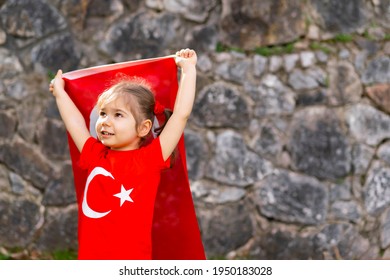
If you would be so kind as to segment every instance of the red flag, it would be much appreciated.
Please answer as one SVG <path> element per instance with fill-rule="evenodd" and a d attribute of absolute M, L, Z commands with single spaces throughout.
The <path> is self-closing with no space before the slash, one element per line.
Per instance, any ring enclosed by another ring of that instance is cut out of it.
<path fill-rule="evenodd" d="M 184 136 L 182 136 L 178 145 L 177 157 L 172 168 L 162 173 L 161 179 L 158 189 L 154 207 L 152 234 L 152 259 L 166 259 L 170 260 L 189 259 L 205 259 L 204 251 L 190 190 L 186 164 Z M 65 89 L 85 119 L 87 127 L 91 127 L 91 113 L 95 107 L 98 95 L 111 86 L 114 79 L 121 75 L 142 77 L 148 81 L 156 95 L 156 99 L 167 108 L 173 109 L 178 88 L 176 63 L 172 57 L 162 57 L 164 58 L 147 59 L 94 67 L 62 74 L 65 81 Z M 80 154 L 73 141 L 68 134 L 77 199 L 80 208 L 88 175 L 86 170 L 81 169 L 78 163 Z M 79 210 L 79 222 L 81 214 Z M 79 225 L 79 237 L 80 235 L 80 223 Z"/>

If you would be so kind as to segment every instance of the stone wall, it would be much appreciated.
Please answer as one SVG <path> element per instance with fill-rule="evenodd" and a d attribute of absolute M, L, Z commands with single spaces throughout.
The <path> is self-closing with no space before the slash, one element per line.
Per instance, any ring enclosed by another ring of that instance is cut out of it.
<path fill-rule="evenodd" d="M 0 255 L 15 258 L 30 258 L 46 256 L 45 252 L 77 249 L 77 209 L 65 130 L 52 97 L 48 90 L 49 74 L 60 68 L 66 71 L 109 63 L 166 55 L 187 46 L 197 50 L 199 58 L 196 104 L 185 134 L 190 179 L 203 239 L 208 258 L 291 259 L 371 259 L 390 258 L 390 0 L 204 0 L 194 1 L 172 0 L 0 0 Z"/>

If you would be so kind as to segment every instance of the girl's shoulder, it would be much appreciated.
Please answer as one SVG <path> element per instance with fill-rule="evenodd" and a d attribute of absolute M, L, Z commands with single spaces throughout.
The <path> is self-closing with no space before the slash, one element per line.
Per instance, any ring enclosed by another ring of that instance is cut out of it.
<path fill-rule="evenodd" d="M 162 150 L 159 137 L 156 137 L 141 147 L 139 150 L 143 157 L 148 161 L 150 165 L 154 165 L 158 167 L 159 168 L 166 168 L 170 167 L 170 161 L 169 159 L 165 161 L 163 159 Z"/>
<path fill-rule="evenodd" d="M 105 146 L 99 141 L 95 138 L 91 136 L 91 137 L 88 138 L 83 147 L 80 154 L 80 158 L 79 163 L 82 168 L 87 168 L 96 161 L 107 153 L 109 149 Z"/>

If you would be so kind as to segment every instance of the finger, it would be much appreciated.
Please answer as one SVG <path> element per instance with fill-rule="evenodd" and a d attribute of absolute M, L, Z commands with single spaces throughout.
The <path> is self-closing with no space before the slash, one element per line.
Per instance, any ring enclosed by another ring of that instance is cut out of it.
<path fill-rule="evenodd" d="M 189 58 L 193 56 L 194 52 L 192 49 L 187 49 L 186 55 L 187 53 L 187 58 Z"/>

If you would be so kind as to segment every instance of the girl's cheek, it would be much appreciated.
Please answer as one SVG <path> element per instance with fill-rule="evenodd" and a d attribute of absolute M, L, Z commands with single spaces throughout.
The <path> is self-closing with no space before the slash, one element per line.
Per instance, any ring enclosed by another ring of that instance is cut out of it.
<path fill-rule="evenodd" d="M 95 126 L 95 130 L 98 136 L 99 135 L 98 131 L 99 133 L 101 126 L 101 121 L 100 123 L 98 119 Z"/>

